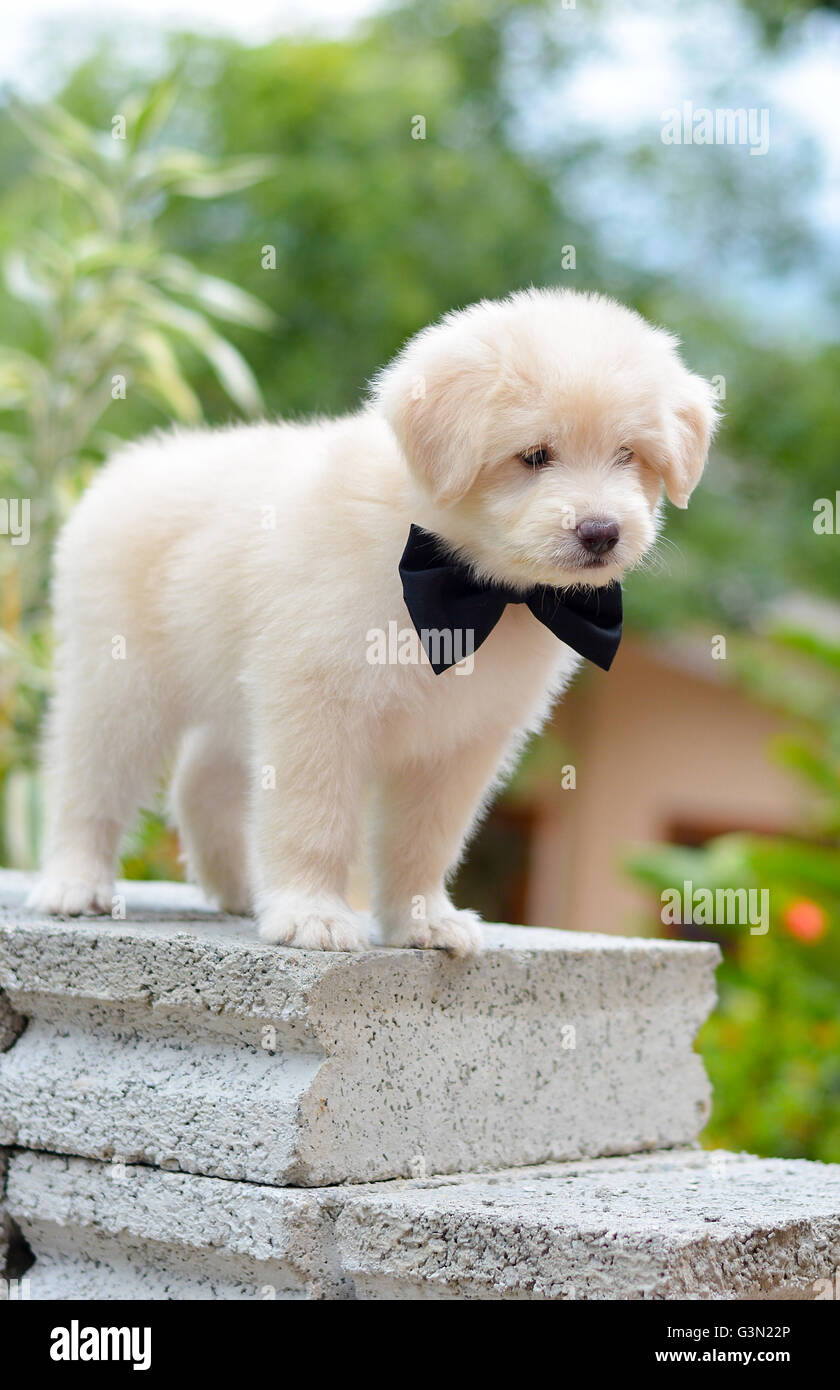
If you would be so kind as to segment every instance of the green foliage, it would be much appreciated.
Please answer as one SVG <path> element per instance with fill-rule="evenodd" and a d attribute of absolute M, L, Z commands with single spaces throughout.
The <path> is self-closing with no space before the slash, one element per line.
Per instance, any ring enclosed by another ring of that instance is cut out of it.
<path fill-rule="evenodd" d="M 193 152 L 150 145 L 176 96 L 174 83 L 166 80 L 144 97 L 129 100 L 108 133 L 95 130 L 55 105 L 34 113 L 17 103 L 11 110 L 39 156 L 36 171 L 50 182 L 56 194 L 50 224 L 33 229 L 25 244 L 9 251 L 5 259 L 6 290 L 26 305 L 37 322 L 38 354 L 5 347 L 0 353 L 0 405 L 23 415 L 23 432 L 6 440 L 18 481 L 30 486 L 39 503 L 38 537 L 48 542 L 60 504 L 60 485 L 82 460 L 99 457 L 112 440 L 99 433 L 108 406 L 131 388 L 170 417 L 192 425 L 201 418 L 201 407 L 183 372 L 176 348 L 182 344 L 202 356 L 234 403 L 247 414 L 261 410 L 260 390 L 244 358 L 213 326 L 212 317 L 265 330 L 274 320 L 264 305 L 229 282 L 200 273 L 186 260 L 163 250 L 154 228 L 170 197 L 209 198 L 242 189 L 271 171 L 267 159 L 215 162 Z"/>
<path fill-rule="evenodd" d="M 837 295 L 804 211 L 819 167 L 815 151 L 788 130 L 767 160 L 742 158 L 743 150 L 696 147 L 685 160 L 660 143 L 657 131 L 622 140 L 575 132 L 560 102 L 535 139 L 525 140 L 530 93 L 558 92 L 579 57 L 574 25 L 558 21 L 556 5 L 505 0 L 480 5 L 454 0 L 426 0 L 386 11 L 343 40 L 283 39 L 256 48 L 194 36 L 173 39 L 169 59 L 182 78 L 171 120 L 207 158 L 231 160 L 245 149 L 275 161 L 275 172 L 226 204 L 174 199 L 158 223 L 168 244 L 209 274 L 221 274 L 273 306 L 282 338 L 251 336 L 247 355 L 272 413 L 338 412 L 355 407 L 368 379 L 414 331 L 454 306 L 537 282 L 610 292 L 681 333 L 690 365 L 726 379 L 725 424 L 707 476 L 687 515 L 670 511 L 659 561 L 627 581 L 629 621 L 642 628 L 665 629 L 696 620 L 741 625 L 786 590 L 806 587 L 840 599 L 840 571 L 831 539 L 813 533 L 813 500 L 833 495 L 840 412 L 837 384 L 838 353 L 803 331 L 773 340 L 725 294 L 714 294 L 715 269 L 739 261 L 779 283 L 803 266 L 824 285 L 825 306 Z M 82 65 L 69 81 L 64 102 L 92 125 L 106 126 L 130 77 L 130 56 L 112 44 Z M 197 360 L 191 376 L 212 418 L 222 418 L 227 407 L 209 366 Z M 593 215 L 580 198 L 580 186 L 592 182 L 615 191 Z M 644 269 L 651 237 L 666 246 L 664 269 Z M 723 104 L 742 105 L 741 88 L 715 94 Z M 276 269 L 263 268 L 264 246 L 276 251 Z M 576 248 L 576 269 L 564 267 L 565 246 Z M 416 114 L 423 113 L 425 139 L 414 139 Z M 637 241 L 625 240 L 625 227 L 638 224 Z M 597 8 L 587 19 L 598 42 Z"/>
<path fill-rule="evenodd" d="M 729 953 L 719 972 L 720 1002 L 717 1012 L 701 1032 L 698 1044 L 707 1064 L 715 1094 L 714 1111 L 703 1141 L 712 1147 L 741 1148 L 766 1155 L 812 1158 L 836 1162 L 840 1159 L 840 951 L 836 916 L 827 937 L 815 943 L 800 942 L 775 915 L 770 937 L 745 936 L 734 953 Z"/>
<path fill-rule="evenodd" d="M 240 351 L 215 327 L 214 320 L 267 331 L 275 318 L 259 300 L 227 280 L 204 273 L 162 245 L 157 225 L 171 198 L 211 199 L 252 186 L 273 168 L 265 157 L 224 161 L 155 143 L 177 94 L 171 78 L 127 101 L 107 132 L 96 129 L 57 105 L 32 111 L 16 102 L 12 115 L 37 156 L 35 170 L 49 191 L 44 214 L 5 255 L 5 287 L 24 313 L 10 322 L 14 344 L 0 345 L 0 408 L 9 424 L 0 438 L 0 496 L 26 499 L 30 506 L 28 545 L 4 545 L 0 555 L 0 799 L 4 808 L 6 850 L 19 862 L 32 862 L 37 847 L 37 794 L 31 764 L 48 681 L 50 647 L 45 608 L 50 552 L 56 528 L 98 462 L 119 442 L 118 414 L 130 401 L 129 421 L 198 423 L 202 418 L 201 400 L 188 379 L 188 367 L 202 359 L 234 405 L 248 415 L 263 407 L 255 377 Z"/>
<path fill-rule="evenodd" d="M 131 879 L 172 881 L 182 878 L 181 849 L 177 833 L 173 827 L 162 814 L 144 811 L 129 836 L 123 852 L 122 871 L 125 877 Z"/>
<path fill-rule="evenodd" d="M 700 1043 L 715 1090 L 714 1112 L 704 1139 L 710 1144 L 770 1154 L 840 1161 L 840 645 L 808 631 L 785 628 L 766 642 L 744 642 L 737 661 L 743 684 L 793 719 L 792 731 L 776 744 L 776 755 L 818 795 L 816 822 L 801 839 L 736 835 L 717 838 L 699 850 L 670 845 L 637 849 L 628 858 L 628 868 L 638 882 L 660 894 L 689 882 L 697 889 L 748 888 L 768 893 L 769 931 L 753 935 L 748 926 L 714 925 L 726 953 L 719 977 L 721 1004 L 700 1035 Z M 707 937 L 708 924 L 689 929 Z"/>
<path fill-rule="evenodd" d="M 840 6 L 837 0 L 823 0 L 816 3 L 812 0 L 747 0 L 747 7 L 757 15 L 770 40 L 777 42 L 787 26 L 793 24 L 815 10 L 836 11 Z"/>

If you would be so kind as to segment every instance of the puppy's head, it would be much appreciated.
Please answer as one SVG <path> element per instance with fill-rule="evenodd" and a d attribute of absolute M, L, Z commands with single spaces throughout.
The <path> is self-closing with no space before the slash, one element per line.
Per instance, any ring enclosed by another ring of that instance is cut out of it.
<path fill-rule="evenodd" d="M 482 302 L 449 315 L 414 338 L 374 384 L 374 402 L 391 424 L 419 490 L 413 520 L 445 537 L 485 577 L 516 586 L 606 584 L 640 561 L 655 539 L 662 488 L 676 505 L 685 507 L 704 465 L 717 414 L 710 386 L 683 366 L 673 337 L 610 299 L 566 291 L 529 290 L 498 302 Z"/>

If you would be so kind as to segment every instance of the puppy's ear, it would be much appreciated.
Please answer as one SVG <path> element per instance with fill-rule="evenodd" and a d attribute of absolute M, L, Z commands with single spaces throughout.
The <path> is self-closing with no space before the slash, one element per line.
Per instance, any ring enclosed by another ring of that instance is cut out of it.
<path fill-rule="evenodd" d="M 497 379 L 497 368 L 491 349 L 479 341 L 449 342 L 439 327 L 426 330 L 408 344 L 398 358 L 381 372 L 373 385 L 373 398 L 389 422 L 413 472 L 427 487 L 436 503 L 453 503 L 466 493 L 479 473 L 488 427 L 488 408 Z"/>
<path fill-rule="evenodd" d="M 691 495 L 703 472 L 711 440 L 717 424 L 718 409 L 711 386 L 702 378 L 684 370 L 680 375 L 673 397 L 669 403 L 665 431 L 665 443 L 662 472 L 668 497 L 677 507 L 686 508 Z"/>

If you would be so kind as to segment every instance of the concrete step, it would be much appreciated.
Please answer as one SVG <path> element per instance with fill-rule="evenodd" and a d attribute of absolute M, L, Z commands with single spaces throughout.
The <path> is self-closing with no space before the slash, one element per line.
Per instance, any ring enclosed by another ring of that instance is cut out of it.
<path fill-rule="evenodd" d="M 0 1057 L 0 1144 L 135 1163 L 251 1183 L 312 1186 L 484 1169 L 654 1149 L 691 1142 L 707 1118 L 710 1090 L 692 1039 L 713 1004 L 717 947 L 503 926 L 487 928 L 487 950 L 473 961 L 457 961 L 442 953 L 379 948 L 359 954 L 307 952 L 261 944 L 250 921 L 218 915 L 185 885 L 125 884 L 126 918 L 61 921 L 34 917 L 22 908 L 27 876 L 0 872 L 0 982 L 12 1009 L 29 1021 L 15 1044 Z"/>
<path fill-rule="evenodd" d="M 36 1254 L 27 1292 L 34 1299 L 102 1298 L 309 1299 L 670 1299 L 825 1299 L 840 1296 L 840 1166 L 684 1150 L 450 1177 L 311 1189 L 280 1188 L 82 1159 L 20 1152 L 10 1161 L 8 1204 Z"/>
<path fill-rule="evenodd" d="M 5 995 L 0 990 L 0 1054 L 14 1043 L 24 1027 L 26 1020 L 21 1016 L 15 1013 Z M 5 1189 L 6 1157 L 4 1150 L 0 1149 L 0 1289 L 2 1289 L 2 1278 L 6 1272 L 11 1236 L 11 1227 L 4 1205 L 2 1195 Z"/>

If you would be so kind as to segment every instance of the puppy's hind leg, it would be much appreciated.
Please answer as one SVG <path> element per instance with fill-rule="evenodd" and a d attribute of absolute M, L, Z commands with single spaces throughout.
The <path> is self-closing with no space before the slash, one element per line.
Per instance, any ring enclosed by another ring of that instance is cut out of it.
<path fill-rule="evenodd" d="M 43 759 L 46 796 L 47 822 L 43 871 L 26 904 L 38 912 L 70 916 L 88 913 L 111 913 L 114 905 L 114 875 L 120 835 L 146 795 L 153 790 L 157 772 L 169 744 L 165 713 L 146 682 L 123 662 L 105 658 L 89 664 L 82 658 L 64 662 L 58 674 L 57 688 L 48 720 Z"/>
<path fill-rule="evenodd" d="M 214 899 L 223 911 L 246 915 L 252 906 L 252 889 L 246 829 L 249 812 L 249 782 L 247 766 L 238 752 L 229 745 L 222 732 L 209 724 L 188 731 L 181 748 L 170 794 L 172 808 L 186 857 L 188 877 L 198 882 L 208 897 Z"/>

